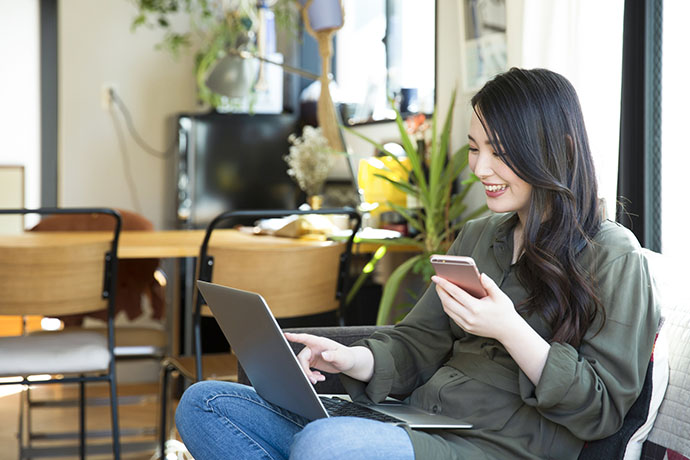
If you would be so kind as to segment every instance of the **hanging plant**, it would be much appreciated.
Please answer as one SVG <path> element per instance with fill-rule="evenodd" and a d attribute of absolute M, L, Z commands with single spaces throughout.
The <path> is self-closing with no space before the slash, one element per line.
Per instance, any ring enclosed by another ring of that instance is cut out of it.
<path fill-rule="evenodd" d="M 218 61 L 228 55 L 229 51 L 249 51 L 253 53 L 257 51 L 257 35 L 259 27 L 259 8 L 270 8 L 274 13 L 277 25 L 287 30 L 297 30 L 298 13 L 295 0 L 259 1 L 255 0 L 133 0 L 138 12 L 131 24 L 132 31 L 145 27 L 164 30 L 164 37 L 155 47 L 170 53 L 175 57 L 186 51 L 195 50 L 195 74 L 200 100 L 216 107 L 229 103 L 228 97 L 214 92 L 206 84 L 207 77 Z M 179 16 L 186 16 L 188 20 L 181 29 L 174 27 Z"/>

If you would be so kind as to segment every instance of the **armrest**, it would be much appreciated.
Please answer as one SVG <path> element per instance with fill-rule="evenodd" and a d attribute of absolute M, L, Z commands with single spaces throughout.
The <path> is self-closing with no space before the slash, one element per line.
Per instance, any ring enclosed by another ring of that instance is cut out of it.
<path fill-rule="evenodd" d="M 392 327 L 390 326 L 346 326 L 344 327 L 321 327 L 293 328 L 285 329 L 286 332 L 301 333 L 306 333 L 326 337 L 348 346 L 357 341 L 367 337 L 377 330 L 383 328 Z M 318 394 L 340 394 L 346 392 L 340 381 L 338 375 L 325 373 L 326 380 L 318 383 L 314 386 Z M 238 363 L 238 383 L 251 384 L 242 367 Z M 299 344 L 289 343 L 296 355 L 304 346 Z"/>

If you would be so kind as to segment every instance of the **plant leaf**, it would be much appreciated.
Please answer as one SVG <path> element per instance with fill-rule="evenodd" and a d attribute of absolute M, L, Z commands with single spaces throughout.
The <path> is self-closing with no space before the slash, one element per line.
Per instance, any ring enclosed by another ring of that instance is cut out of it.
<path fill-rule="evenodd" d="M 401 138 L 402 145 L 412 166 L 412 172 L 417 183 L 422 193 L 422 196 L 428 196 L 428 187 L 426 178 L 422 166 L 422 162 L 423 160 L 420 155 L 407 132 L 399 110 L 395 109 L 396 119 L 395 119 Z M 390 104 L 394 106 L 392 99 Z"/>
<path fill-rule="evenodd" d="M 375 173 L 374 176 L 386 180 L 394 186 L 399 190 L 407 194 L 410 194 L 414 196 L 418 196 L 419 192 L 416 188 L 410 184 L 406 182 L 398 181 L 381 174 Z"/>
<path fill-rule="evenodd" d="M 421 233 L 425 233 L 423 222 L 417 217 L 412 213 L 413 211 L 405 207 L 396 204 L 388 201 L 389 206 L 404 217 L 408 223 Z"/>
<path fill-rule="evenodd" d="M 469 177 L 461 182 L 463 185 L 472 184 L 478 182 L 480 182 L 480 179 L 473 173 L 471 173 Z"/>
<path fill-rule="evenodd" d="M 454 88 L 451 98 L 450 104 L 446 116 L 443 128 L 441 132 L 440 146 L 436 149 L 432 149 L 432 157 L 430 163 L 430 188 L 433 193 L 438 193 L 437 187 L 442 187 L 446 181 L 443 178 L 443 173 L 447 160 L 449 141 L 450 143 L 450 133 L 452 129 L 452 123 L 456 97 L 456 91 Z M 436 120 L 436 110 L 433 117 L 434 134 L 434 142 L 436 142 L 436 132 L 435 128 Z"/>
<path fill-rule="evenodd" d="M 391 274 L 384 287 L 379 307 L 376 325 L 385 325 L 391 312 L 396 295 L 405 276 L 419 259 L 426 257 L 426 254 L 419 254 L 407 260 L 398 266 Z"/>
<path fill-rule="evenodd" d="M 364 267 L 348 292 L 345 301 L 345 305 L 348 306 L 354 299 L 363 284 L 373 271 L 378 261 L 387 253 L 387 247 L 383 245 L 377 248 L 369 262 Z"/>
<path fill-rule="evenodd" d="M 451 222 L 460 217 L 461 214 L 466 210 L 467 206 L 462 199 L 458 199 L 460 195 L 456 195 L 453 199 L 450 208 L 449 207 L 448 220 Z"/>
<path fill-rule="evenodd" d="M 467 157 L 469 149 L 469 145 L 467 144 L 457 150 L 451 157 L 449 161 L 448 166 L 443 173 L 442 183 L 451 182 L 455 180 L 468 165 Z"/>
<path fill-rule="evenodd" d="M 146 22 L 146 18 L 145 14 L 141 13 L 134 19 L 131 25 L 130 30 L 133 32 L 139 27 L 145 24 Z"/>

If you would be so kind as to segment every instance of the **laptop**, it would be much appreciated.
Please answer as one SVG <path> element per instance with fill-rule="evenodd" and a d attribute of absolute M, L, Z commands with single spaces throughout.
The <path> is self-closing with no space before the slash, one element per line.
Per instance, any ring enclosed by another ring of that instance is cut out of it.
<path fill-rule="evenodd" d="M 200 291 L 258 394 L 268 401 L 311 420 L 340 415 L 360 416 L 398 425 L 405 425 L 415 429 L 458 429 L 471 428 L 471 424 L 444 415 L 430 413 L 397 401 L 387 401 L 377 404 L 366 405 L 349 401 L 347 396 L 319 396 L 304 372 L 265 300 L 259 294 L 201 281 L 197 281 Z"/>

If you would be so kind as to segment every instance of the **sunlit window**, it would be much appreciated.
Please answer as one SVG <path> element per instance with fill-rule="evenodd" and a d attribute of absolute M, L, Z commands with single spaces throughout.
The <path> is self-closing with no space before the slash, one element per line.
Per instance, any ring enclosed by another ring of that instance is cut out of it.
<path fill-rule="evenodd" d="M 690 253 L 687 241 L 687 196 L 684 192 L 690 169 L 690 155 L 687 139 L 687 109 L 690 99 L 685 81 L 690 70 L 687 48 L 687 19 L 690 15 L 690 3 L 678 0 L 664 2 L 663 9 L 662 70 L 662 217 L 662 253 L 686 264 Z"/>
<path fill-rule="evenodd" d="M 391 118 L 393 114 L 389 102 L 390 97 L 395 98 L 396 103 L 402 111 L 429 113 L 433 111 L 435 80 L 435 0 L 344 0 L 345 16 L 344 26 L 336 35 L 336 48 L 335 79 L 338 85 L 338 99 L 343 103 L 346 121 L 356 123 Z"/>

